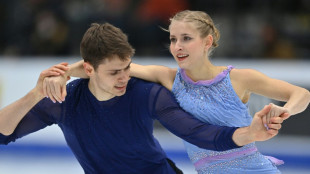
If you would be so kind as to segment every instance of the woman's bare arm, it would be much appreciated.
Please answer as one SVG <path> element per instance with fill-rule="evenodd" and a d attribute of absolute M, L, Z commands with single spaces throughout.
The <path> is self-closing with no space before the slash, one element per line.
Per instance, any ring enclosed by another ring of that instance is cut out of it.
<path fill-rule="evenodd" d="M 134 77 L 140 78 L 145 80 L 150 81 L 157 83 L 159 83 L 164 86 L 171 91 L 173 83 L 176 73 L 177 69 L 173 69 L 168 67 L 156 65 L 141 65 L 132 63 L 131 66 L 130 75 Z"/>
<path fill-rule="evenodd" d="M 304 111 L 309 104 L 310 100 L 310 95 L 309 91 L 301 87 L 293 85 L 284 81 L 276 79 L 271 78 L 255 70 L 249 69 L 234 69 L 231 73 L 232 82 L 235 83 L 236 91 L 241 88 L 247 93 L 255 93 L 275 100 L 287 102 L 283 107 L 287 110 L 290 115 L 294 115 Z"/>

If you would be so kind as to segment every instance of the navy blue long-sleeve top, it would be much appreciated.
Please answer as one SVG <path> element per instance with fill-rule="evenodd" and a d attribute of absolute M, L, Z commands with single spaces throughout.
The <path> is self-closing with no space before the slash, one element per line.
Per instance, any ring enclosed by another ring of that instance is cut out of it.
<path fill-rule="evenodd" d="M 6 136 L 0 134 L 0 144 L 6 144 L 28 134 L 39 130 L 49 125 L 56 124 L 61 128 L 67 143 L 81 165 L 85 173 L 124 173 L 173 174 L 174 172 L 165 159 L 166 155 L 158 142 L 153 135 L 153 120 L 156 119 L 171 132 L 183 139 L 202 148 L 221 151 L 239 147 L 232 140 L 232 135 L 236 128 L 215 126 L 199 121 L 180 108 L 172 93 L 162 86 L 157 84 L 144 81 L 133 77 L 129 82 L 127 87 L 127 91 L 123 96 L 115 97 L 107 101 L 98 101 L 88 88 L 89 79 L 78 79 L 68 84 L 66 101 L 62 103 L 53 103 L 48 99 L 44 99 L 31 109 L 18 125 L 13 134 Z"/>

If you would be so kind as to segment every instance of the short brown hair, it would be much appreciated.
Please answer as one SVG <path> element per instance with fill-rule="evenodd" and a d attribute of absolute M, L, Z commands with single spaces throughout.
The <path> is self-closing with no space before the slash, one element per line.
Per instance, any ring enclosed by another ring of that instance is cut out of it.
<path fill-rule="evenodd" d="M 94 68 L 96 70 L 100 63 L 107 59 L 111 58 L 116 55 L 122 60 L 126 60 L 134 55 L 135 51 L 129 43 L 128 40 L 127 35 L 122 32 L 122 30 L 108 23 L 100 24 L 96 23 L 92 23 L 91 26 L 85 33 L 80 44 L 80 51 L 81 55 L 85 62 L 89 62 Z"/>

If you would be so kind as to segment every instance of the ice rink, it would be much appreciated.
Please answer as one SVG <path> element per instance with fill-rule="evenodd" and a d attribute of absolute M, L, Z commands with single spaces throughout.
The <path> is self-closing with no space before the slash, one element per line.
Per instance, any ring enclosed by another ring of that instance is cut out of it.
<path fill-rule="evenodd" d="M 22 138 L 7 146 L 0 145 L 0 174 L 81 174 L 84 172 L 74 157 L 72 153 L 67 147 L 62 134 L 57 126 L 52 126 Z M 66 61 L 73 63 L 79 59 L 57 59 L 53 58 L 49 59 L 45 58 L 41 60 L 37 58 L 29 60 L 27 59 L 9 58 L 11 59 L 0 59 L 0 108 L 1 108 L 21 97 L 35 85 L 37 78 L 42 70 L 47 68 L 54 64 Z M 302 131 L 305 135 L 286 135 L 280 134 L 275 138 L 265 142 L 257 142 L 258 149 L 265 155 L 269 155 L 284 160 L 285 164 L 279 167 L 283 174 L 310 174 L 310 135 L 309 122 L 301 122 L 300 124 L 292 129 Z M 310 62 L 284 62 L 280 63 L 275 61 L 271 62 L 261 61 L 257 62 L 251 61 L 250 62 L 230 60 L 215 61 L 215 64 L 219 64 L 234 65 L 239 68 L 247 67 L 256 69 L 272 77 L 288 81 L 288 82 L 310 88 Z M 155 134 L 170 158 L 176 162 L 177 166 L 183 170 L 185 174 L 192 174 L 196 173 L 193 168 L 188 159 L 181 140 L 165 130 L 161 129 L 156 129 Z M 176 66 L 172 59 L 153 59 L 133 59 L 133 61 L 142 64 L 159 64 L 174 67 Z M 255 104 L 260 109 L 262 105 Z M 303 117 L 297 119 L 305 119 L 305 115 Z"/>
<path fill-rule="evenodd" d="M 8 146 L 0 146 L 0 174 L 79 174 L 83 174 L 83 171 L 74 157 L 72 153 L 67 147 L 57 126 L 52 126 L 44 130 L 31 135 L 19 140 L 15 143 Z M 261 142 L 257 143 L 259 150 L 265 155 L 269 155 L 284 160 L 285 164 L 279 168 L 283 174 L 310 174 L 310 152 L 309 148 L 310 142 L 310 137 L 297 137 L 279 136 L 266 142 Z M 164 130 L 157 130 L 155 134 L 170 158 L 175 161 L 178 167 L 182 169 L 185 174 L 195 174 L 195 171 L 187 157 L 182 140 L 168 132 Z"/>

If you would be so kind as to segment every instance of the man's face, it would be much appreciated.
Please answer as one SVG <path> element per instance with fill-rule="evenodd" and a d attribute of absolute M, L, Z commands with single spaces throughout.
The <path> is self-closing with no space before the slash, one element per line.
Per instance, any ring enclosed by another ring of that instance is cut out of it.
<path fill-rule="evenodd" d="M 101 101 L 108 100 L 116 96 L 121 96 L 125 94 L 127 85 L 130 78 L 129 76 L 130 74 L 130 70 L 131 58 L 129 58 L 124 61 L 120 60 L 118 56 L 113 56 L 110 60 L 108 59 L 106 60 L 98 66 L 97 70 L 90 74 L 90 80 L 89 87 L 91 91 L 96 98 Z"/>

